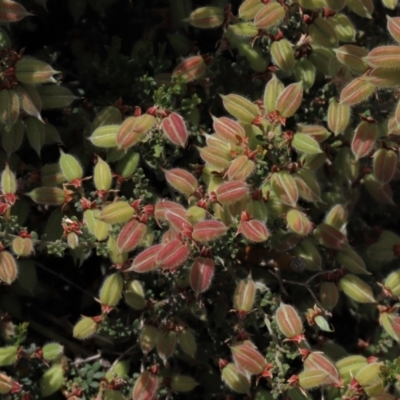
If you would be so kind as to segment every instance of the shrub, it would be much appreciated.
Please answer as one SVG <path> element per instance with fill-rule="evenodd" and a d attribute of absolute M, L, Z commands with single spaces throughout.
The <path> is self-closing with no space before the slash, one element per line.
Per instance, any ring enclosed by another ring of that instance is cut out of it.
<path fill-rule="evenodd" d="M 0 278 L 0 392 L 6 399 L 232 399 L 297 399 L 321 396 L 330 399 L 396 399 L 400 394 L 400 316 L 398 312 L 400 292 L 399 163 L 400 105 L 400 20 L 397 0 L 296 0 L 200 1 L 177 0 L 161 1 L 70 0 L 66 2 L 0 0 L 1 117 Z"/>

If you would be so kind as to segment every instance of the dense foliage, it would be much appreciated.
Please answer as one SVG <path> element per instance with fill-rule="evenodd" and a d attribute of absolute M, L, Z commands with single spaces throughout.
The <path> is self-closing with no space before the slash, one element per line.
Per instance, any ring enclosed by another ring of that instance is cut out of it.
<path fill-rule="evenodd" d="M 400 396 L 400 265 L 400 157 L 400 7 L 397 0 L 247 0 L 243 1 L 207 0 L 0 0 L 0 172 L 0 395 L 6 399 L 134 399 L 302 399 L 306 398 L 394 400 Z"/>

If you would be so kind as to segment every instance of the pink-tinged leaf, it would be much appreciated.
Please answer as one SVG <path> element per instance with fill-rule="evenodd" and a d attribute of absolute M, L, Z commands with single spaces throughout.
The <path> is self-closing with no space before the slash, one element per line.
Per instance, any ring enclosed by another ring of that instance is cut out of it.
<path fill-rule="evenodd" d="M 357 127 L 355 131 L 351 145 L 351 149 L 357 160 L 361 158 L 369 155 L 375 145 L 378 135 L 378 131 L 377 124 L 372 122 L 362 121 Z"/>
<path fill-rule="evenodd" d="M 182 265 L 186 260 L 190 254 L 189 248 L 185 245 L 178 239 L 175 239 L 163 245 L 162 249 L 158 252 L 156 260 L 157 265 L 164 269 L 172 270 Z"/>
<path fill-rule="evenodd" d="M 222 236 L 227 232 L 228 228 L 222 222 L 218 221 L 206 220 L 208 221 L 201 221 L 194 225 L 192 234 L 192 238 L 197 241 L 202 242 L 206 242 L 215 240 Z"/>
<path fill-rule="evenodd" d="M 161 169 L 165 174 L 167 182 L 175 189 L 179 192 L 183 194 L 188 197 L 192 195 L 198 187 L 198 183 L 196 178 L 192 174 L 187 171 L 183 169 L 177 168 L 172 169 L 168 170 Z"/>
<path fill-rule="evenodd" d="M 133 261 L 128 271 L 133 271 L 138 273 L 142 273 L 149 272 L 156 269 L 158 266 L 156 261 L 159 252 L 163 248 L 163 244 L 156 244 L 146 249 L 137 255 Z"/>
<path fill-rule="evenodd" d="M 157 392 L 159 384 L 158 377 L 150 372 L 146 371 L 140 374 L 134 385 L 132 393 L 132 400 L 155 400 L 157 396 Z"/>
<path fill-rule="evenodd" d="M 186 210 L 184 215 L 183 215 L 179 212 L 168 210 L 165 213 L 165 217 L 167 221 L 173 229 L 180 233 L 180 232 L 184 231 L 188 232 L 192 232 L 192 226 L 186 216 Z"/>
<path fill-rule="evenodd" d="M 17 22 L 28 16 L 34 15 L 26 11 L 26 9 L 22 5 L 16 2 L 8 0 L 2 0 L 0 3 L 0 22 L 5 23 Z"/>
<path fill-rule="evenodd" d="M 223 205 L 227 205 L 235 203 L 241 200 L 246 197 L 249 193 L 249 187 L 245 182 L 241 181 L 234 181 L 230 182 L 226 182 L 220 185 L 215 192 L 218 202 Z"/>
<path fill-rule="evenodd" d="M 213 260 L 209 258 L 201 257 L 197 257 L 194 261 L 191 268 L 190 273 L 189 279 L 192 290 L 198 295 L 206 291 L 210 286 L 214 275 L 215 269 L 215 265 Z"/>
<path fill-rule="evenodd" d="M 133 146 L 143 139 L 147 131 L 138 130 L 137 127 L 139 118 L 135 117 L 128 117 L 122 124 L 119 129 L 116 136 L 116 141 L 118 149 L 122 149 L 126 150 Z"/>
<path fill-rule="evenodd" d="M 248 373 L 254 375 L 260 375 L 264 370 L 267 364 L 265 359 L 253 343 L 248 340 L 242 342 L 231 347 L 232 357 L 233 355 L 233 360 L 237 367 L 240 372 L 244 374 Z"/>
<path fill-rule="evenodd" d="M 387 46 L 379 46 L 372 49 L 364 59 L 368 64 L 371 68 L 377 68 L 396 69 L 400 68 L 400 46 L 392 45 Z"/>
<path fill-rule="evenodd" d="M 393 200 L 393 193 L 390 184 L 383 184 L 376 180 L 373 174 L 367 174 L 363 180 L 365 187 L 372 197 L 378 202 L 385 204 L 395 204 Z"/>
<path fill-rule="evenodd" d="M 122 252 L 128 252 L 134 250 L 138 245 L 143 238 L 146 232 L 146 225 L 137 221 L 137 220 L 133 219 L 126 224 L 121 230 L 118 236 L 117 241 L 117 245 L 121 253 Z"/>
<path fill-rule="evenodd" d="M 385 184 L 391 181 L 394 176 L 396 170 L 398 159 L 397 154 L 393 150 L 389 150 L 382 148 L 374 152 L 373 159 L 373 172 L 374 176 L 380 183 Z"/>
<path fill-rule="evenodd" d="M 311 233 L 313 228 L 313 224 L 307 217 L 304 213 L 296 209 L 292 209 L 287 213 L 286 218 L 288 226 L 291 230 L 297 234 L 302 236 L 306 236 Z"/>
<path fill-rule="evenodd" d="M 272 174 L 271 181 L 271 185 L 272 189 L 282 203 L 290 206 L 295 208 L 299 197 L 298 189 L 296 183 L 294 179 L 290 173 L 286 171 L 280 171 Z"/>
<path fill-rule="evenodd" d="M 387 28 L 390 34 L 393 38 L 393 39 L 399 43 L 400 43 L 400 17 L 391 17 L 387 15 L 386 14 L 387 20 Z"/>
<path fill-rule="evenodd" d="M 276 2 L 270 2 L 272 3 L 265 4 L 257 13 L 254 18 L 254 24 L 258 27 L 256 28 L 267 30 L 279 25 L 283 20 L 285 18 L 286 12 L 283 6 Z"/>
<path fill-rule="evenodd" d="M 332 249 L 339 250 L 348 245 L 348 241 L 346 237 L 337 229 L 327 224 L 322 223 L 315 229 L 313 233 L 316 240 L 322 245 L 328 248 Z"/>
<path fill-rule="evenodd" d="M 250 312 L 253 308 L 255 300 L 256 292 L 256 283 L 250 278 L 238 281 L 233 298 L 233 302 L 235 310 L 241 313 L 246 313 Z"/>
<path fill-rule="evenodd" d="M 302 101 L 303 95 L 303 82 L 302 81 L 288 85 L 279 96 L 276 103 L 276 109 L 282 117 L 287 118 L 292 117 L 296 112 L 300 106 Z"/>
<path fill-rule="evenodd" d="M 259 107 L 253 103 L 245 98 L 239 95 L 235 94 L 230 94 L 228 95 L 220 95 L 222 99 L 224 107 L 232 116 L 236 118 L 240 121 L 247 123 L 252 123 L 259 113 Z"/>
<path fill-rule="evenodd" d="M 165 231 L 161 238 L 160 244 L 165 244 L 173 240 L 178 239 L 179 239 L 179 232 L 176 230 L 172 228 L 169 228 L 169 229 Z"/>
<path fill-rule="evenodd" d="M 351 106 L 358 104 L 366 100 L 375 90 L 375 86 L 371 83 L 365 78 L 360 77 L 353 80 L 344 87 L 341 93 L 340 98 L 340 103 L 345 104 Z"/>
<path fill-rule="evenodd" d="M 240 155 L 231 162 L 227 172 L 228 179 L 232 181 L 236 180 L 237 181 L 245 181 L 254 171 L 256 167 L 255 163 L 251 160 L 245 155 Z"/>
<path fill-rule="evenodd" d="M 302 334 L 303 330 L 303 325 L 301 320 L 296 310 L 292 306 L 282 303 L 277 310 L 275 316 L 277 324 L 279 329 L 283 335 L 290 339 L 294 337 Z"/>
<path fill-rule="evenodd" d="M 208 164 L 214 167 L 222 169 L 228 168 L 230 164 L 232 158 L 230 154 L 229 148 L 219 148 L 207 146 L 208 147 L 198 148 L 201 158 Z"/>
<path fill-rule="evenodd" d="M 157 220 L 164 221 L 166 220 L 165 212 L 168 210 L 173 211 L 178 214 L 182 216 L 186 216 L 186 210 L 183 206 L 178 203 L 173 202 L 166 200 L 162 200 L 164 201 L 159 202 L 155 205 L 154 214 L 154 215 Z"/>
<path fill-rule="evenodd" d="M 337 384 L 340 382 L 339 373 L 335 365 L 329 359 L 324 356 L 322 352 L 311 352 L 307 357 L 304 362 L 304 370 L 318 370 L 326 372 L 330 378 L 330 382 L 326 382 L 332 384 Z"/>
<path fill-rule="evenodd" d="M 237 137 L 244 137 L 245 133 L 244 129 L 238 122 L 226 117 L 219 118 L 212 116 L 213 122 L 213 127 L 216 133 L 220 134 L 226 141 L 237 144 Z"/>
<path fill-rule="evenodd" d="M 163 119 L 162 124 L 162 129 L 164 133 L 171 142 L 176 145 L 185 148 L 188 138 L 188 133 L 183 117 L 178 114 L 174 112 L 167 117 Z"/>
<path fill-rule="evenodd" d="M 270 233 L 263 222 L 255 219 L 248 221 L 241 221 L 239 227 L 239 231 L 244 237 L 252 242 L 258 243 L 265 242 L 270 237 Z"/>
<path fill-rule="evenodd" d="M 207 66 L 202 56 L 198 55 L 194 56 L 188 58 L 180 63 L 173 71 L 172 75 L 173 77 L 180 76 L 187 82 L 199 79 L 203 76 L 207 68 Z"/>

